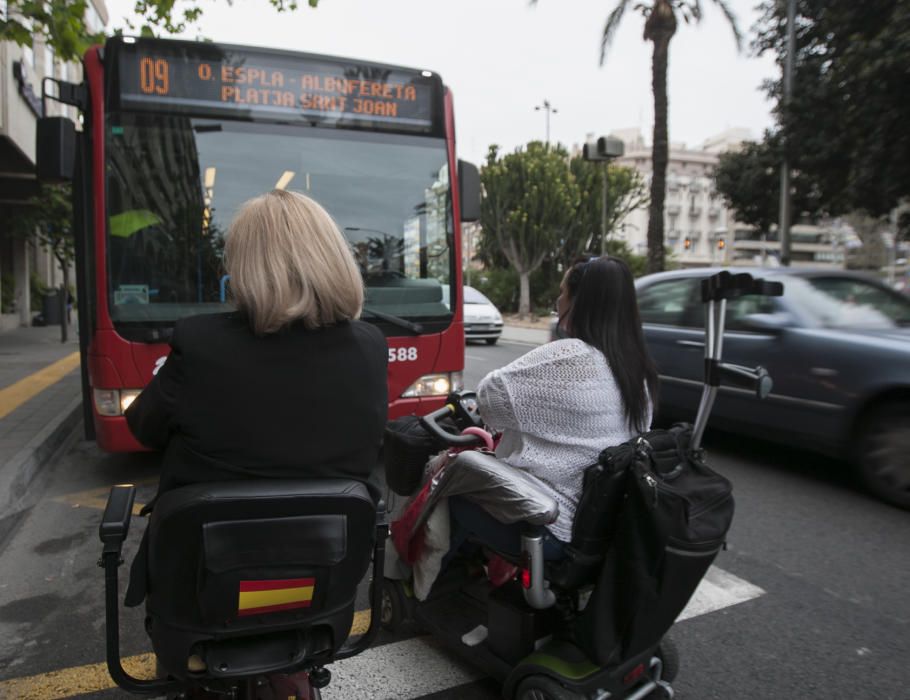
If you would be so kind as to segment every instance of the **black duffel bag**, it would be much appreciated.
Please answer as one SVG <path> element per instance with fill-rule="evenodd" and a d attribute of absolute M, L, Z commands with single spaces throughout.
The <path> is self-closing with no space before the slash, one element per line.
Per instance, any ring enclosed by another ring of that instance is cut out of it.
<path fill-rule="evenodd" d="M 605 449 L 598 461 L 613 473 L 628 470 L 626 494 L 617 516 L 616 529 L 589 602 L 578 618 L 576 640 L 595 662 L 605 665 L 619 663 L 657 644 L 685 607 L 709 567 L 722 547 L 733 519 L 734 505 L 731 482 L 706 466 L 703 451 L 689 450 L 692 433 L 691 425 L 679 424 L 668 430 L 654 430 L 623 444 Z"/>
<path fill-rule="evenodd" d="M 419 416 L 409 415 L 388 422 L 385 429 L 383 445 L 383 460 L 387 485 L 394 493 L 404 496 L 411 496 L 420 485 L 426 465 L 430 458 L 446 446 L 421 426 Z M 444 429 L 455 434 L 459 432 L 455 422 L 450 419 L 443 419 L 438 422 Z"/>

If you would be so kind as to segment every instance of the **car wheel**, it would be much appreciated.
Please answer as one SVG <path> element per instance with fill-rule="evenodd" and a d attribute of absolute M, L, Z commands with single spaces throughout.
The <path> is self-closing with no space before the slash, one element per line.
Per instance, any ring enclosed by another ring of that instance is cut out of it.
<path fill-rule="evenodd" d="M 498 338 L 486 338 L 485 340 L 486 344 L 491 346 L 495 345 L 498 341 Z"/>
<path fill-rule="evenodd" d="M 863 421 L 859 446 L 860 450 L 856 460 L 858 472 L 861 480 L 868 490 L 881 499 L 905 509 L 910 509 L 910 402 L 901 401 L 884 404 L 871 412 Z"/>
<path fill-rule="evenodd" d="M 552 678 L 542 675 L 532 675 L 525 678 L 519 685 L 515 696 L 516 700 L 584 700 L 584 696 L 565 688 Z"/>

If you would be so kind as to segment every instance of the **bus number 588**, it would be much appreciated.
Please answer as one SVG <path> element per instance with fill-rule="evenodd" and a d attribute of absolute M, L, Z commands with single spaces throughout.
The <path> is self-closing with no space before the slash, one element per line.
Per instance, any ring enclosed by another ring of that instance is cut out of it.
<path fill-rule="evenodd" d="M 418 352 L 417 347 L 410 347 L 388 348 L 388 359 L 389 363 L 397 362 L 416 361 L 418 356 Z"/>

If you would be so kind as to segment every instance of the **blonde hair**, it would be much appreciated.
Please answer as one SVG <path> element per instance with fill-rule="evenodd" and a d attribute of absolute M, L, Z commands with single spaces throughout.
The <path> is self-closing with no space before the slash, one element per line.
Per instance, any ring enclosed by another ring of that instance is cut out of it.
<path fill-rule="evenodd" d="M 260 335 L 274 332 L 299 319 L 308 328 L 315 328 L 357 318 L 361 312 L 364 294 L 362 278 L 346 240 L 327 211 L 313 200 L 301 194 L 278 189 L 245 202 L 232 222 L 225 242 L 225 268 L 230 277 L 230 293 L 238 309 L 247 315 L 255 333 Z"/>

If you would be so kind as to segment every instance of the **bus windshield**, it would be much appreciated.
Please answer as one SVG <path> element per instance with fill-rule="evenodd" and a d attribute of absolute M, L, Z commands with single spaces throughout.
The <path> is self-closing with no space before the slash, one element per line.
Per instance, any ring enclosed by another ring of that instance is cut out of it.
<path fill-rule="evenodd" d="M 224 239 L 233 215 L 244 201 L 277 187 L 306 193 L 327 209 L 348 239 L 366 284 L 365 319 L 383 325 L 370 311 L 420 322 L 428 333 L 446 328 L 453 318 L 441 295 L 452 274 L 452 225 L 446 143 L 440 138 L 145 114 L 120 113 L 109 116 L 106 142 L 110 313 L 118 328 L 170 325 L 181 316 L 230 309 L 230 285 L 222 265 Z"/>

